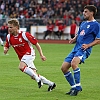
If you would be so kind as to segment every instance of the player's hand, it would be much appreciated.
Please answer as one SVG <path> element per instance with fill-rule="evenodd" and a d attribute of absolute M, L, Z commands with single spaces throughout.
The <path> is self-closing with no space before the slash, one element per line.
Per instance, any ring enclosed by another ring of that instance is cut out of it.
<path fill-rule="evenodd" d="M 4 54 L 7 54 L 8 50 L 8 48 L 6 47 L 4 47 Z"/>
<path fill-rule="evenodd" d="M 89 44 L 83 44 L 82 47 L 82 49 L 86 50 L 89 46 L 87 45 Z"/>
<path fill-rule="evenodd" d="M 75 42 L 75 39 L 73 38 L 74 39 L 70 39 L 69 42 L 71 44 Z"/>
<path fill-rule="evenodd" d="M 45 61 L 46 59 L 46 57 L 45 56 L 41 56 L 42 61 Z"/>

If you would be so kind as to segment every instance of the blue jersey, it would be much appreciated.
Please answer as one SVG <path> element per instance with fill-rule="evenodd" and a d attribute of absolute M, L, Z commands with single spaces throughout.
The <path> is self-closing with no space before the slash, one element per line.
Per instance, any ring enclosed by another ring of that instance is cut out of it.
<path fill-rule="evenodd" d="M 71 63 L 71 62 L 74 56 L 75 57 L 79 57 L 81 61 L 80 64 L 81 62 L 84 63 L 84 60 L 89 57 L 90 53 L 91 53 L 92 47 L 90 47 L 84 51 L 82 48 L 82 44 L 88 44 L 92 42 L 97 38 L 98 39 L 100 39 L 100 24 L 95 20 L 94 20 L 90 22 L 86 21 L 82 22 L 80 26 L 79 30 L 77 34 L 77 38 L 75 47 L 73 49 L 69 55 L 65 58 L 65 62 L 67 62 Z"/>
<path fill-rule="evenodd" d="M 75 48 L 71 51 L 76 52 L 80 49 L 82 49 L 81 46 L 82 48 L 82 44 L 88 44 L 92 42 L 97 38 L 98 39 L 100 39 L 100 24 L 95 20 L 94 20 L 90 22 L 89 21 L 85 21 L 81 23 L 79 30 L 77 34 L 78 34 L 75 47 L 73 47 Z M 90 55 L 91 51 L 92 47 L 91 47 L 86 50 Z"/>

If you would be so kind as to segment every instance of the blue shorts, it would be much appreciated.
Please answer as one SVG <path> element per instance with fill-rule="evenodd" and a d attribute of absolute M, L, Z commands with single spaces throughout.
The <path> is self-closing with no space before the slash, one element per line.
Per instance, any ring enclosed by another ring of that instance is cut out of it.
<path fill-rule="evenodd" d="M 84 63 L 85 59 L 89 57 L 90 54 L 85 51 L 81 49 L 77 50 L 79 51 L 73 51 L 66 57 L 64 61 L 67 62 L 71 63 L 72 59 L 75 57 L 79 57 L 80 59 L 80 63 Z"/>

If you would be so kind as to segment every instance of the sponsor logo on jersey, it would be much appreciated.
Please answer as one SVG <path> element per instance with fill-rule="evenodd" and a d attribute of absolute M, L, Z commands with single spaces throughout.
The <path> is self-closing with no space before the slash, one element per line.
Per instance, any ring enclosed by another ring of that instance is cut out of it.
<path fill-rule="evenodd" d="M 25 45 L 25 43 L 21 43 L 23 44 L 11 45 L 14 47 L 21 47 Z"/>
<path fill-rule="evenodd" d="M 80 33 L 80 35 L 85 35 L 85 30 L 82 30 Z"/>

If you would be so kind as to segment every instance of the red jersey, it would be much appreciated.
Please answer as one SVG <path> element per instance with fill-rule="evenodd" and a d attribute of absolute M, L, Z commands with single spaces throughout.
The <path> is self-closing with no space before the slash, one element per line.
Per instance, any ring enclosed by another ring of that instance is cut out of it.
<path fill-rule="evenodd" d="M 20 61 L 21 59 L 24 55 L 28 55 L 32 54 L 33 48 L 31 44 L 35 45 L 36 43 L 37 45 L 37 39 L 36 41 L 35 37 L 33 37 L 30 33 L 26 32 L 22 32 L 20 31 L 17 36 L 11 35 L 13 34 L 8 34 L 6 40 L 5 46 L 3 46 L 9 48 L 11 44 L 12 48 L 13 47 L 19 58 Z"/>
<path fill-rule="evenodd" d="M 1 28 L 2 30 L 7 29 L 8 29 L 8 26 L 2 26 Z"/>
<path fill-rule="evenodd" d="M 66 26 L 62 24 L 61 23 L 58 27 L 59 32 L 60 31 L 64 31 L 64 30 Z"/>
<path fill-rule="evenodd" d="M 8 35 L 8 26 L 2 26 L 1 29 L 1 33 L 7 33 Z"/>
<path fill-rule="evenodd" d="M 48 26 L 47 24 L 47 30 L 52 31 L 53 31 L 54 27 L 54 25 L 53 24 L 49 24 Z"/>
<path fill-rule="evenodd" d="M 71 24 L 70 27 L 70 34 L 75 34 L 76 30 L 76 24 Z"/>

